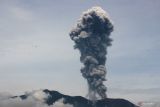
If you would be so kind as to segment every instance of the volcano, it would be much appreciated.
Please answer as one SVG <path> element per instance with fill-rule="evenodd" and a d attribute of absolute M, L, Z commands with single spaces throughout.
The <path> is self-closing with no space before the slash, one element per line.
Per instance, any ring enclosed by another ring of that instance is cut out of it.
<path fill-rule="evenodd" d="M 57 91 L 45 89 L 43 91 L 42 89 L 40 93 L 38 92 L 40 91 L 35 91 L 35 92 L 22 95 L 18 96 L 14 96 L 10 98 L 13 99 L 20 98 L 22 102 L 23 101 L 27 100 L 30 96 L 34 97 L 48 106 L 58 107 L 55 105 L 58 103 L 62 103 L 60 104 L 64 106 L 57 106 L 60 107 L 139 107 L 129 101 L 124 99 L 117 99 L 107 98 L 99 100 L 93 101 L 87 99 L 81 96 L 73 96 L 65 95 Z M 41 93 L 41 95 L 39 94 Z M 71 106 L 68 106 L 69 105 Z"/>

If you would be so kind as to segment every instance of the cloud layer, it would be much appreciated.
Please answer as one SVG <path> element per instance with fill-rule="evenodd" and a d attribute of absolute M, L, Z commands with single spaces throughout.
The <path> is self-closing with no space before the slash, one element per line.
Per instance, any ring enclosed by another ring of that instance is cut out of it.
<path fill-rule="evenodd" d="M 55 105 L 50 106 L 45 103 L 45 100 L 50 96 L 42 91 L 44 90 L 39 90 L 37 91 L 29 92 L 24 95 L 28 98 L 24 98 L 24 100 L 22 96 L 21 97 L 15 96 L 17 97 L 10 98 L 13 96 L 9 95 L 0 94 L 0 107 L 73 107 L 73 106 L 69 104 L 65 104 L 63 103 L 63 99 L 64 98 L 60 99 L 53 104 Z"/>

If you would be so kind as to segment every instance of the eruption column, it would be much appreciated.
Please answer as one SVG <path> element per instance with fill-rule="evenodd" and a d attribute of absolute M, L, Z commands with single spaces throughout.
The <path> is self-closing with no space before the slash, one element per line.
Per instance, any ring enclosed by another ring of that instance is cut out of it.
<path fill-rule="evenodd" d="M 80 55 L 80 60 L 84 65 L 85 66 L 81 68 L 81 72 L 84 78 L 87 79 L 89 89 L 88 96 L 90 100 L 95 100 L 97 99 L 97 95 L 101 97 L 102 98 L 106 98 L 106 92 L 107 88 L 106 87 L 103 83 L 103 81 L 106 81 L 105 77 L 107 72 L 105 65 L 106 61 L 107 47 L 111 45 L 111 41 L 112 41 L 109 37 L 111 32 L 113 31 L 113 26 L 106 13 L 101 7 L 93 7 L 82 14 L 81 18 L 78 21 L 75 27 L 71 30 L 70 35 L 71 39 L 75 42 L 75 49 L 79 49 L 81 56 Z"/>

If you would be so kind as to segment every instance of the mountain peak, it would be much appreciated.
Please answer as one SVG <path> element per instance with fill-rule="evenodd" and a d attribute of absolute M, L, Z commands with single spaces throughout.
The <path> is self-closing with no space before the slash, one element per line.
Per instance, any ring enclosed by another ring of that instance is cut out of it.
<path fill-rule="evenodd" d="M 28 99 L 29 97 L 33 97 L 37 101 L 43 102 L 45 104 L 49 106 L 54 105 L 52 106 L 59 104 L 64 105 L 59 107 L 68 107 L 67 105 L 71 105 L 69 107 L 71 106 L 72 107 L 138 107 L 129 101 L 124 99 L 117 99 L 107 98 L 99 100 L 93 101 L 87 99 L 81 96 L 72 96 L 61 94 L 60 92 L 52 90 L 44 89 L 45 90 L 36 91 L 22 95 L 18 96 L 15 96 L 11 97 L 12 99 L 19 98 L 24 101 Z"/>

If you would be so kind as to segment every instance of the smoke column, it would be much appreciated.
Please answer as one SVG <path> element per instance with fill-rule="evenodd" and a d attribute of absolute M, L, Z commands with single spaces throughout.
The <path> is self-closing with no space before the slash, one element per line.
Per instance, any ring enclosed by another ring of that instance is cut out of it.
<path fill-rule="evenodd" d="M 94 7 L 90 9 L 83 13 L 79 20 L 77 22 L 76 26 L 71 30 L 70 35 L 71 38 L 75 43 L 74 49 L 79 49 L 81 56 L 80 55 L 80 60 L 84 65 L 85 66 L 81 68 L 81 72 L 84 78 L 87 80 L 88 84 L 88 96 L 90 100 L 96 100 L 98 96 L 102 98 L 102 99 L 107 97 L 106 94 L 107 87 L 102 83 L 107 80 L 105 78 L 107 71 L 105 65 L 106 61 L 107 47 L 111 45 L 110 33 L 113 31 L 113 26 L 106 13 L 101 7 Z"/>

